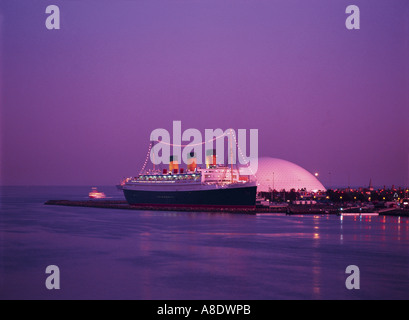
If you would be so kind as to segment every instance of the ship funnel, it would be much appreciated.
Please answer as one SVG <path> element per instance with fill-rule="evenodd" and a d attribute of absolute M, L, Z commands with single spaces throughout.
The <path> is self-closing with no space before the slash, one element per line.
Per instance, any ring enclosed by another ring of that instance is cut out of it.
<path fill-rule="evenodd" d="M 195 171 L 197 167 L 197 162 L 196 155 L 193 151 L 189 153 L 187 159 L 187 170 L 193 172 Z"/>
<path fill-rule="evenodd" d="M 206 151 L 206 167 L 207 169 L 211 168 L 216 167 L 216 149 L 210 149 Z"/>
<path fill-rule="evenodd" d="M 169 169 L 170 173 L 178 173 L 179 170 L 178 157 L 174 155 L 173 154 L 170 158 Z"/>

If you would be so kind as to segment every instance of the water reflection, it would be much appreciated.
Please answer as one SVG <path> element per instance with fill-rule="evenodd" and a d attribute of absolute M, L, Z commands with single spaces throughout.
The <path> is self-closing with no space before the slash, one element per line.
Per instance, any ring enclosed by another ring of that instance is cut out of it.
<path fill-rule="evenodd" d="M 42 286 L 44 269 L 38 277 L 31 277 L 48 261 L 63 265 L 64 276 L 73 284 L 61 291 L 61 297 L 144 299 L 331 299 L 351 298 L 350 292 L 345 289 L 345 267 L 351 264 L 359 266 L 363 273 L 361 290 L 352 296 L 357 299 L 374 298 L 408 298 L 409 276 L 409 219 L 397 217 L 361 217 L 326 215 L 287 216 L 282 214 L 243 215 L 153 211 L 128 211 L 86 208 L 67 208 L 43 206 L 41 201 L 48 196 L 38 191 L 36 195 L 22 203 L 13 198 L 8 200 L 2 209 L 0 223 L 3 240 L 0 244 L 4 257 L 0 263 L 0 267 L 7 272 L 3 280 L 5 286 L 14 286 L 13 280 L 17 279 L 25 285 L 24 297 L 47 297 Z M 60 197 L 66 194 L 73 196 L 76 189 L 66 189 Z M 0 292 L 0 298 L 7 298 L 7 293 Z M 15 291 L 15 296 L 23 296 L 22 292 Z"/>

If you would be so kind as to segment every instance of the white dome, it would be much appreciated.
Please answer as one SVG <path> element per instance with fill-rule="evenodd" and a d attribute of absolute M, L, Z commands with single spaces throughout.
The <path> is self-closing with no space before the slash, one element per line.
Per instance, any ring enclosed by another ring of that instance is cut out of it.
<path fill-rule="evenodd" d="M 267 157 L 258 159 L 258 169 L 256 175 L 258 186 L 258 191 L 268 192 L 274 189 L 278 191 L 285 189 L 287 192 L 294 188 L 296 190 L 300 190 L 304 188 L 308 191 L 313 191 L 315 192 L 319 190 L 324 191 L 326 190 L 319 180 L 312 174 L 303 168 L 295 164 L 285 160 Z"/>

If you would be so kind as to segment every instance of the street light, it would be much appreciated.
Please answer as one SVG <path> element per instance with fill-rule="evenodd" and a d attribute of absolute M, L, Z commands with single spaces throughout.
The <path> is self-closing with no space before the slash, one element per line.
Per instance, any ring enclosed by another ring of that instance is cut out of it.
<path fill-rule="evenodd" d="M 273 172 L 273 190 L 272 199 L 273 197 L 272 201 L 274 202 L 275 201 L 274 198 L 275 182 L 275 172 Z"/>

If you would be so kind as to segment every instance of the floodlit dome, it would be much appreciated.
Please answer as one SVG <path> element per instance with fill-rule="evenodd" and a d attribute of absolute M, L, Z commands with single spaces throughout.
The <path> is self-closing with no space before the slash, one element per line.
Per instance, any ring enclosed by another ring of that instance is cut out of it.
<path fill-rule="evenodd" d="M 267 157 L 258 159 L 258 169 L 256 175 L 258 186 L 258 191 L 268 192 L 274 189 L 280 191 L 284 189 L 289 192 L 291 189 L 300 190 L 304 188 L 308 191 L 316 192 L 320 190 L 325 192 L 325 188 L 315 176 L 303 168 L 291 162 L 280 159 Z"/>

